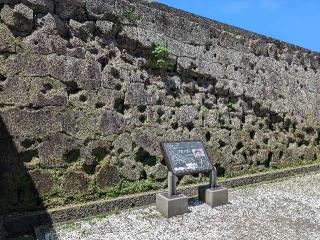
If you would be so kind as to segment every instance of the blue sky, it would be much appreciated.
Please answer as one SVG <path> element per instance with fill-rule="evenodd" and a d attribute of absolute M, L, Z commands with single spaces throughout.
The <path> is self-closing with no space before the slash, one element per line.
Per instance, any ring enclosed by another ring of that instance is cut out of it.
<path fill-rule="evenodd" d="M 282 40 L 291 43 L 316 51 L 320 52 L 320 0 L 157 0 L 157 2 L 163 3 L 177 8 L 226 23 Z"/>

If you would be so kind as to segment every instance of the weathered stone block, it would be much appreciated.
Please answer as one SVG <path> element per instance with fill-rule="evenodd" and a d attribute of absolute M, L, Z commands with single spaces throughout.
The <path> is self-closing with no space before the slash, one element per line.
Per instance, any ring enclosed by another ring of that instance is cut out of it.
<path fill-rule="evenodd" d="M 164 180 L 167 176 L 167 167 L 160 163 L 155 164 L 157 165 L 151 167 L 147 169 L 146 170 L 147 176 L 152 178 L 156 180 Z"/>
<path fill-rule="evenodd" d="M 55 183 L 54 175 L 51 173 L 47 171 L 38 169 L 36 169 L 29 172 L 31 178 L 34 184 L 36 189 L 39 194 L 47 194 L 51 193 L 54 187 L 56 182 Z"/>
<path fill-rule="evenodd" d="M 68 35 L 69 31 L 68 27 L 66 25 L 61 19 L 59 16 L 60 15 L 54 15 L 50 13 L 49 13 L 41 17 L 36 19 L 36 25 L 38 29 L 35 32 L 40 31 L 41 33 L 48 34 L 52 37 L 54 37 L 54 35 L 59 35 L 65 37 Z"/>
<path fill-rule="evenodd" d="M 96 23 L 97 33 L 102 36 L 102 37 L 106 39 L 110 39 L 110 38 L 114 37 L 117 31 L 116 26 L 113 22 L 105 21 L 97 21 Z"/>
<path fill-rule="evenodd" d="M 125 128 L 124 123 L 125 125 L 125 122 L 122 114 L 120 114 L 115 111 L 107 110 L 102 116 L 101 121 L 100 128 L 103 134 L 106 135 L 118 134 L 123 132 Z"/>
<path fill-rule="evenodd" d="M 96 62 L 86 61 L 81 59 L 77 59 L 72 57 L 60 56 L 54 55 L 50 55 L 46 61 L 48 65 L 48 70 L 51 76 L 55 78 L 59 79 L 70 84 L 76 88 L 78 87 L 84 89 L 95 89 L 101 86 L 101 68 L 100 63 Z"/>
<path fill-rule="evenodd" d="M 63 134 L 57 133 L 46 137 L 39 147 L 39 151 L 40 165 L 47 168 L 50 167 L 62 167 L 79 160 L 80 156 L 80 147 L 78 142 L 74 139 L 68 136 Z"/>
<path fill-rule="evenodd" d="M 86 146 L 81 149 L 81 157 L 84 161 L 85 166 L 89 166 L 93 167 L 102 162 L 108 162 L 109 164 L 109 159 L 111 152 L 111 150 L 113 147 L 110 142 L 106 141 L 98 140 L 93 140 L 95 141 L 90 141 Z"/>
<path fill-rule="evenodd" d="M 69 49 L 68 48 L 69 42 L 58 35 L 50 35 L 40 30 L 41 31 L 36 31 L 34 32 L 29 36 L 25 38 L 21 44 L 21 47 L 27 52 L 33 53 L 36 54 L 42 54 L 44 55 L 53 53 L 62 54 L 67 54 Z"/>
<path fill-rule="evenodd" d="M 71 19 L 69 23 L 72 35 L 84 41 L 89 41 L 93 36 L 95 29 L 95 23 L 92 21 L 87 21 L 83 23 L 78 22 Z"/>
<path fill-rule="evenodd" d="M 35 78 L 29 78 L 28 77 L 27 82 L 29 82 L 29 91 L 28 93 L 30 97 L 30 104 L 37 108 L 39 107 L 52 106 L 66 106 L 68 101 L 68 97 L 66 92 L 65 91 L 65 86 L 64 84 L 49 77 L 43 78 L 33 77 Z"/>
<path fill-rule="evenodd" d="M 312 161 L 316 159 L 317 157 L 316 158 L 317 149 L 316 147 L 312 147 L 302 146 L 299 151 L 301 152 L 302 158 L 306 161 Z"/>
<path fill-rule="evenodd" d="M 118 74 L 120 79 L 123 79 L 125 82 L 130 83 L 138 83 L 142 84 L 150 78 L 150 76 L 145 71 L 136 69 L 135 68 L 131 66 L 128 69 L 129 66 L 125 66 L 125 68 L 119 68 Z M 135 59 L 129 54 L 125 53 L 121 53 L 121 59 L 125 61 L 130 62 L 133 64 L 135 64 Z M 138 88 L 142 86 L 140 85 L 136 85 L 134 86 L 130 86 L 133 87 Z M 148 87 L 146 85 L 145 89 L 146 91 Z"/>
<path fill-rule="evenodd" d="M 115 0 L 88 0 L 86 3 L 86 8 L 90 17 L 96 19 L 108 20 L 113 18 Z"/>
<path fill-rule="evenodd" d="M 40 138 L 44 136 L 61 130 L 61 126 L 56 117 L 57 115 L 53 108 L 49 108 L 38 110 L 30 110 L 22 109 L 11 108 L 13 109 L 1 110 L 0 112 L 0 116 L 9 132 L 13 136 L 17 136 L 21 138 Z"/>
<path fill-rule="evenodd" d="M 23 4 L 17 4 L 19 5 L 15 5 L 13 9 L 8 5 L 5 5 L 2 9 L 0 15 L 3 22 L 11 28 L 16 31 L 20 32 L 29 33 L 32 31 L 33 23 L 33 11 L 25 5 Z"/>
<path fill-rule="evenodd" d="M 54 2 L 51 0 L 22 0 L 22 3 L 31 8 L 36 13 L 45 13 L 50 12 L 52 13 L 54 9 Z"/>
<path fill-rule="evenodd" d="M 14 36 L 5 24 L 1 23 L 0 24 L 0 52 L 15 52 L 16 45 L 15 47 L 15 41 L 16 41 Z"/>
<path fill-rule="evenodd" d="M 180 78 L 181 77 L 175 76 L 168 78 L 164 80 L 165 86 L 168 92 L 169 91 L 175 91 L 180 89 L 181 87 L 182 82 Z"/>
<path fill-rule="evenodd" d="M 25 79 L 18 77 L 8 77 L 3 81 L 1 85 L 2 89 L 0 97 L 0 104 L 8 105 L 23 106 L 27 106 L 30 104 L 30 100 L 28 96 L 28 83 Z"/>
<path fill-rule="evenodd" d="M 135 129 L 132 134 L 132 140 L 139 146 L 152 155 L 156 155 L 157 156 L 161 155 L 160 146 L 160 139 L 157 134 L 157 130 L 154 128 L 147 128 L 143 129 Z"/>
<path fill-rule="evenodd" d="M 210 110 L 204 113 L 204 123 L 206 127 L 218 127 L 220 126 L 219 117 L 219 112 L 216 110 Z"/>
<path fill-rule="evenodd" d="M 45 77 L 49 75 L 48 66 L 47 56 L 43 55 L 34 54 L 28 53 L 22 53 L 20 54 L 12 55 L 7 59 L 6 60 L 5 64 L 5 68 L 7 72 L 7 75 L 15 75 L 19 73 L 23 75 L 23 76 L 38 77 Z"/>
<path fill-rule="evenodd" d="M 194 71 L 201 74 L 208 74 L 213 77 L 218 78 L 223 78 L 225 70 L 221 64 L 214 61 L 210 59 L 209 61 L 202 60 L 198 63 L 195 64 L 199 67 Z"/>
<path fill-rule="evenodd" d="M 124 166 L 120 169 L 120 173 L 122 176 L 130 181 L 133 181 L 138 180 L 142 177 L 143 165 L 142 163 L 138 162 L 131 156 L 127 157 L 127 158 L 120 160 L 123 165 Z"/>
<path fill-rule="evenodd" d="M 125 95 L 125 104 L 130 105 L 136 105 L 140 106 L 141 105 L 145 106 L 148 105 L 152 105 L 156 103 L 159 97 L 157 91 L 150 89 L 145 89 L 144 84 L 138 83 L 134 83 L 130 84 Z"/>
<path fill-rule="evenodd" d="M 113 185 L 117 184 L 120 180 L 118 172 L 117 167 L 113 166 L 110 166 L 109 163 L 108 163 L 101 167 L 101 168 L 97 175 L 97 182 L 99 186 L 99 187 L 104 188 Z"/>
<path fill-rule="evenodd" d="M 131 135 L 128 133 L 125 133 L 118 135 L 113 143 L 115 150 L 119 153 L 123 153 L 121 152 L 128 153 L 132 152 L 133 148 L 133 143 Z"/>
<path fill-rule="evenodd" d="M 195 121 L 195 117 L 198 115 L 198 111 L 195 106 L 183 106 L 179 108 L 176 114 L 177 114 L 177 118 L 181 124 L 185 125 L 185 124 L 189 123 L 193 123 Z"/>
<path fill-rule="evenodd" d="M 65 111 L 58 114 L 57 118 L 58 120 L 61 124 L 63 131 L 64 131 L 69 135 L 75 136 L 76 137 L 80 139 L 94 138 L 99 128 L 99 120 L 101 117 L 100 115 L 94 114 L 90 111 L 80 111 L 69 109 Z"/>
<path fill-rule="evenodd" d="M 88 191 L 91 178 L 83 172 L 82 172 L 75 170 L 69 170 L 63 175 L 62 190 L 66 193 L 84 193 Z"/>
<path fill-rule="evenodd" d="M 102 72 L 102 80 L 101 85 L 103 88 L 110 89 L 114 90 L 117 86 L 121 86 L 119 84 L 119 70 L 112 66 L 106 65 Z"/>
<path fill-rule="evenodd" d="M 86 7 L 85 9 L 86 0 L 59 0 L 55 1 L 56 6 L 54 11 L 64 19 L 73 19 L 78 21 L 82 21 L 86 20 L 87 16 L 86 15 Z"/>
<path fill-rule="evenodd" d="M 122 105 L 123 99 L 123 94 L 120 92 L 116 90 L 104 89 L 99 89 L 101 90 L 96 93 L 97 97 L 97 103 L 103 103 L 105 108 L 111 109 L 115 109 L 119 111 L 120 112 L 122 112 L 124 106 Z"/>

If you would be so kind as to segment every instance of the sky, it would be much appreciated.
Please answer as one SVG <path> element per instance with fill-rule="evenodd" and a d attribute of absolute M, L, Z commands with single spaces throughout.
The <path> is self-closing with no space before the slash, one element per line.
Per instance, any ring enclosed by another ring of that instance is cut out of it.
<path fill-rule="evenodd" d="M 235 26 L 288 42 L 315 51 L 320 52 L 320 0 L 156 0 L 158 2 L 212 19 Z"/>

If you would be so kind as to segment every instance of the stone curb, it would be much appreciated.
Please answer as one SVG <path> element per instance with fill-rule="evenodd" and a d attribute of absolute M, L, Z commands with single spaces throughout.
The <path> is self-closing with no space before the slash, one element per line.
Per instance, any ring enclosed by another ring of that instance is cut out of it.
<path fill-rule="evenodd" d="M 33 212 L 15 216 L 13 215 L 4 216 L 4 225 L 10 237 L 11 236 L 17 236 L 20 234 L 24 234 L 32 232 L 34 227 L 46 224 L 50 224 L 82 218 L 110 212 L 115 210 L 124 209 L 154 204 L 156 199 L 156 194 L 162 191 L 153 191 L 153 192 L 137 194 L 114 199 L 97 201 L 79 205 L 75 205 L 54 209 Z M 230 179 L 219 182 L 219 185 L 231 188 L 243 186 L 287 177 L 302 174 L 320 171 L 320 164 L 314 164 L 316 165 L 305 166 L 281 170 L 276 171 L 245 176 Z M 203 186 L 205 184 L 197 184 L 197 185 L 178 187 L 179 192 L 186 195 L 191 198 L 197 196 L 199 186 Z"/>

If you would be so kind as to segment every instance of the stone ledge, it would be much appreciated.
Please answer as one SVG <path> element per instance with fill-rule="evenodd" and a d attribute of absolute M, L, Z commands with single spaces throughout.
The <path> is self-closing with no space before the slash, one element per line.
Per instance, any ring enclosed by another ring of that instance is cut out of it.
<path fill-rule="evenodd" d="M 9 215 L 3 216 L 5 228 L 10 237 L 30 233 L 34 227 L 42 225 L 72 220 L 105 213 L 109 213 L 115 210 L 132 208 L 152 204 L 154 204 L 156 199 L 156 194 L 163 191 L 156 191 L 121 197 L 115 199 L 95 201 L 80 205 L 73 205 L 60 208 L 32 212 L 19 215 Z M 301 174 L 305 174 L 320 171 L 320 164 L 316 164 L 314 165 L 298 167 L 270 172 L 257 174 L 234 178 L 222 181 L 219 182 L 219 185 L 230 188 L 238 187 L 287 177 Z M 198 192 L 198 187 L 206 184 L 198 184 L 196 185 L 178 187 L 179 193 L 183 194 L 191 198 L 197 196 Z"/>
<path fill-rule="evenodd" d="M 269 43 L 280 44 L 288 47 L 292 51 L 299 51 L 307 53 L 311 53 L 319 56 L 320 54 L 319 52 L 315 51 L 290 43 L 271 37 L 251 31 L 238 27 L 234 26 L 212 19 L 192 13 L 166 5 L 161 3 L 155 2 L 150 3 L 150 2 L 143 0 L 135 0 L 134 3 L 139 4 L 143 6 L 173 15 L 189 20 L 190 22 L 197 23 L 208 28 L 212 27 L 217 28 L 223 31 L 249 38 L 250 39 L 261 39 Z M 132 3 L 132 0 L 120 0 L 125 1 Z"/>

